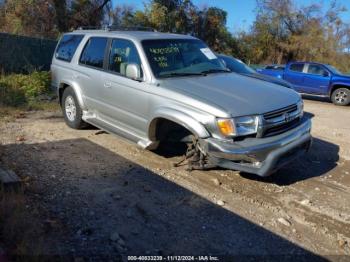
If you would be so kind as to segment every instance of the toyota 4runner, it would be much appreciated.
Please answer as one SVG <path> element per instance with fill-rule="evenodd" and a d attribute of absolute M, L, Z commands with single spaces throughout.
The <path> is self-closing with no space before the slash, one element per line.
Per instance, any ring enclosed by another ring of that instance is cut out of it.
<path fill-rule="evenodd" d="M 67 125 L 76 129 L 83 128 L 88 123 L 113 134 L 117 134 L 135 142 L 144 149 L 156 149 L 160 142 L 169 140 L 188 143 L 187 162 L 192 169 L 204 169 L 210 167 L 220 167 L 267 176 L 299 155 L 309 149 L 312 139 L 310 134 L 311 122 L 303 113 L 303 102 L 300 95 L 294 91 L 268 82 L 232 73 L 202 41 L 191 36 L 144 31 L 78 30 L 63 35 L 55 51 L 51 67 L 53 87 L 57 88 L 59 99 Z"/>

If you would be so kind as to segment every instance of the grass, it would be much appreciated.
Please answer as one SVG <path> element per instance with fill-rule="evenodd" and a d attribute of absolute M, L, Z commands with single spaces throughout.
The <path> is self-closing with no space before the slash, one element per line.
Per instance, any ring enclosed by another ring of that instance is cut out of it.
<path fill-rule="evenodd" d="M 52 98 L 56 95 L 50 90 L 50 83 L 51 81 L 50 72 L 44 72 L 46 71 L 38 72 L 37 71 L 27 75 L 22 74 L 0 75 L 0 119 L 7 119 L 11 120 L 24 111 L 39 110 L 53 111 L 59 108 L 56 102 L 45 101 L 45 97 Z"/>
<path fill-rule="evenodd" d="M 27 104 L 34 100 L 41 95 L 48 94 L 50 93 L 50 84 L 51 80 L 50 73 L 45 71 L 39 72 L 37 71 L 27 75 L 22 74 L 0 75 L 0 105 L 5 106 L 18 106 L 22 105 Z"/>

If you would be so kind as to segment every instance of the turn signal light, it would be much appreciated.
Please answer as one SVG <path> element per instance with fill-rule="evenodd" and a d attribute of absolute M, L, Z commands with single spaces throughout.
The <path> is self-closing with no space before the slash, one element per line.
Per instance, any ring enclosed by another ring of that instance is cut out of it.
<path fill-rule="evenodd" d="M 228 136 L 236 134 L 235 133 L 235 129 L 234 125 L 232 121 L 232 119 L 218 119 L 217 123 L 220 131 L 224 136 Z"/>

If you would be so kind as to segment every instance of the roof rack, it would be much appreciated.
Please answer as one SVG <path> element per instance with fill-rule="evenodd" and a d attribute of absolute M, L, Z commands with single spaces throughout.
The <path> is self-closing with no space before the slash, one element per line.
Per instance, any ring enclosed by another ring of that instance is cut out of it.
<path fill-rule="evenodd" d="M 78 30 L 96 30 L 115 31 L 145 31 L 152 32 L 156 32 L 158 31 L 153 28 L 149 27 L 138 26 L 128 27 L 110 26 L 104 26 L 100 27 L 94 26 L 81 26 L 76 29 Z"/>
<path fill-rule="evenodd" d="M 157 30 L 153 28 L 149 27 L 138 26 L 126 27 L 110 26 L 109 29 L 111 31 L 144 31 L 153 32 L 157 32 Z"/>
<path fill-rule="evenodd" d="M 104 27 L 90 26 L 80 26 L 75 30 L 105 30 L 108 29 Z"/>

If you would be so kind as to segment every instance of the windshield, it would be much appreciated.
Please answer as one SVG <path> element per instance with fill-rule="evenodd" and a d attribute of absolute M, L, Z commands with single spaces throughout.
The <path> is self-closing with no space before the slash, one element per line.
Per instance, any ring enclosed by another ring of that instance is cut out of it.
<path fill-rule="evenodd" d="M 341 72 L 333 66 L 331 65 L 326 65 L 326 66 L 331 72 L 335 74 L 341 75 L 344 73 Z"/>
<path fill-rule="evenodd" d="M 154 74 L 158 78 L 193 75 L 205 75 L 209 73 L 214 73 L 227 72 L 228 70 L 224 65 L 206 45 L 202 41 L 194 39 L 159 39 L 155 40 L 145 40 L 141 42 Z"/>
<path fill-rule="evenodd" d="M 233 72 L 235 72 L 241 74 L 254 74 L 257 72 L 245 64 L 241 61 L 237 59 L 225 56 L 220 56 L 220 58 L 222 58 L 226 64 L 227 67 Z"/>

